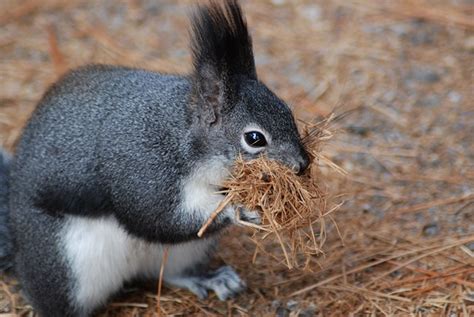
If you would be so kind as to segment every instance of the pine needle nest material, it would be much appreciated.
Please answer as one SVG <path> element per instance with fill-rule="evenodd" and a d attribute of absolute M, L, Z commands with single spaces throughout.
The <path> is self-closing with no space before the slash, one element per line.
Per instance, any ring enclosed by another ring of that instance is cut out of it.
<path fill-rule="evenodd" d="M 327 200 L 328 196 L 323 185 L 319 164 L 322 162 L 331 167 L 343 171 L 321 154 L 321 146 L 334 135 L 328 127 L 334 118 L 333 114 L 322 121 L 314 124 L 305 124 L 302 133 L 304 145 L 311 159 L 311 163 L 304 175 L 298 176 L 289 168 L 278 162 L 269 159 L 264 156 L 246 162 L 240 157 L 236 160 L 230 177 L 223 185 L 225 189 L 226 197 L 200 230 L 198 236 L 202 236 L 215 217 L 230 203 L 244 206 L 250 210 L 257 210 L 261 212 L 262 224 L 258 225 L 240 221 L 244 225 L 255 228 L 252 239 L 257 245 L 256 252 L 261 251 L 284 263 L 290 269 L 307 264 L 311 257 L 322 253 L 322 249 L 325 239 L 325 218 L 339 206 L 329 208 Z M 282 257 L 278 256 L 274 251 L 265 250 L 261 241 L 271 239 L 281 245 Z"/>

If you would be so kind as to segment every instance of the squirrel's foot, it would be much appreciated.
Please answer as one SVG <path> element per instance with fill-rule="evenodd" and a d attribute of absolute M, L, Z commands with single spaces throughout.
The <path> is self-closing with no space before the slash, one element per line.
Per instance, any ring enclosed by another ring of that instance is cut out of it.
<path fill-rule="evenodd" d="M 219 299 L 223 301 L 234 297 L 246 288 L 246 284 L 239 276 L 231 266 L 223 266 L 218 269 L 201 275 L 168 279 L 167 283 L 178 287 L 187 289 L 196 295 L 201 299 L 205 299 L 208 294 L 208 290 L 214 291 Z"/>
<path fill-rule="evenodd" d="M 240 221 L 251 223 L 256 225 L 260 225 L 261 223 L 261 217 L 259 212 L 254 210 L 250 210 L 246 208 L 241 206 L 237 206 L 236 209 L 238 214 L 237 216 Z"/>

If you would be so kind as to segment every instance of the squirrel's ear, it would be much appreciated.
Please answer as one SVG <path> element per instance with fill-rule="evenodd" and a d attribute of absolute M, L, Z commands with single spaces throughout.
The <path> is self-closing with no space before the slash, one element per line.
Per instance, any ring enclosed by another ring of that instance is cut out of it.
<path fill-rule="evenodd" d="M 193 75 L 193 97 L 195 104 L 198 108 L 198 116 L 205 122 L 209 124 L 215 123 L 219 120 L 224 108 L 229 107 L 231 103 L 230 97 L 231 91 L 226 79 L 216 72 L 214 68 L 209 65 L 201 65 L 198 72 Z"/>
<path fill-rule="evenodd" d="M 211 115 L 210 119 L 216 121 L 223 107 L 229 106 L 229 102 L 237 86 L 236 80 L 249 79 L 257 79 L 251 39 L 241 9 L 236 0 L 228 0 L 220 4 L 211 0 L 210 5 L 199 7 L 192 19 L 192 35 L 191 40 L 194 70 L 192 75 L 194 96 L 200 99 L 207 106 L 212 106 L 205 112 Z"/>

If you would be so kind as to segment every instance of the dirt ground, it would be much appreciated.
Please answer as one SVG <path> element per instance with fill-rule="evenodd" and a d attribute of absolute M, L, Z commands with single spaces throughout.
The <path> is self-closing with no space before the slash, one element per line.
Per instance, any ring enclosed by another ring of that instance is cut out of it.
<path fill-rule="evenodd" d="M 334 112 L 347 114 L 335 124 L 337 135 L 325 148 L 325 155 L 348 172 L 342 177 L 322 165 L 327 185 L 336 202 L 345 202 L 327 225 L 328 232 L 324 256 L 313 258 L 308 271 L 288 270 L 268 256 L 259 255 L 254 259 L 254 246 L 243 230 L 235 229 L 223 240 L 218 258 L 236 268 L 248 282 L 250 288 L 241 297 L 222 303 L 213 296 L 201 302 L 186 291 L 163 288 L 159 309 L 162 315 L 327 316 L 408 316 L 474 316 L 474 18 L 474 2 L 470 0 L 436 0 L 388 1 L 351 0 L 319 1 L 261 0 L 242 1 L 253 37 L 259 78 L 292 106 L 296 115 L 303 120 L 316 120 Z M 151 0 L 108 1 L 91 0 L 1 0 L 0 5 L 0 144 L 11 151 L 26 119 L 47 87 L 67 69 L 89 63 L 121 64 L 165 72 L 187 72 L 190 68 L 187 27 L 192 1 Z M 131 287 L 113 301 L 99 316 L 157 316 L 156 285 L 144 289 Z M 0 286 L 0 316 L 30 316 L 34 314 L 18 293 L 22 289 L 11 276 L 2 276 Z"/>

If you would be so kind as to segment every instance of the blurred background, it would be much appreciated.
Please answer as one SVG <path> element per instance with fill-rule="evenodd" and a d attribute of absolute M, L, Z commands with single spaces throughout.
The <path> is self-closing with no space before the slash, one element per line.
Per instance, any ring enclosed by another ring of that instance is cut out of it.
<path fill-rule="evenodd" d="M 308 121 L 320 119 L 334 111 L 346 116 L 334 124 L 335 136 L 325 149 L 325 155 L 348 172 L 346 176 L 336 175 L 323 166 L 331 194 L 344 204 L 333 216 L 334 222 L 329 223 L 325 255 L 314 259 L 306 271 L 290 271 L 267 255 L 254 256 L 254 246 L 242 230 L 236 229 L 222 243 L 219 259 L 233 265 L 249 283 L 248 293 L 223 304 L 214 297 L 201 302 L 187 292 L 165 288 L 161 295 L 160 308 L 156 308 L 156 288 L 137 289 L 130 287 L 113 301 L 101 315 L 110 316 L 203 315 L 285 316 L 342 315 L 424 315 L 466 316 L 474 314 L 474 17 L 474 0 L 420 0 L 380 1 L 358 0 L 267 0 L 251 1 L 242 1 L 253 38 L 259 78 L 291 105 L 297 117 Z M 89 63 L 121 64 L 163 72 L 185 73 L 191 69 L 188 46 L 188 15 L 197 1 L 137 0 L 110 1 L 88 0 L 0 0 L 0 144 L 12 151 L 25 121 L 48 86 L 70 68 Z M 0 282 L 0 316 L 33 316 L 31 309 L 21 298 L 21 288 L 11 276 L 2 276 Z"/>

